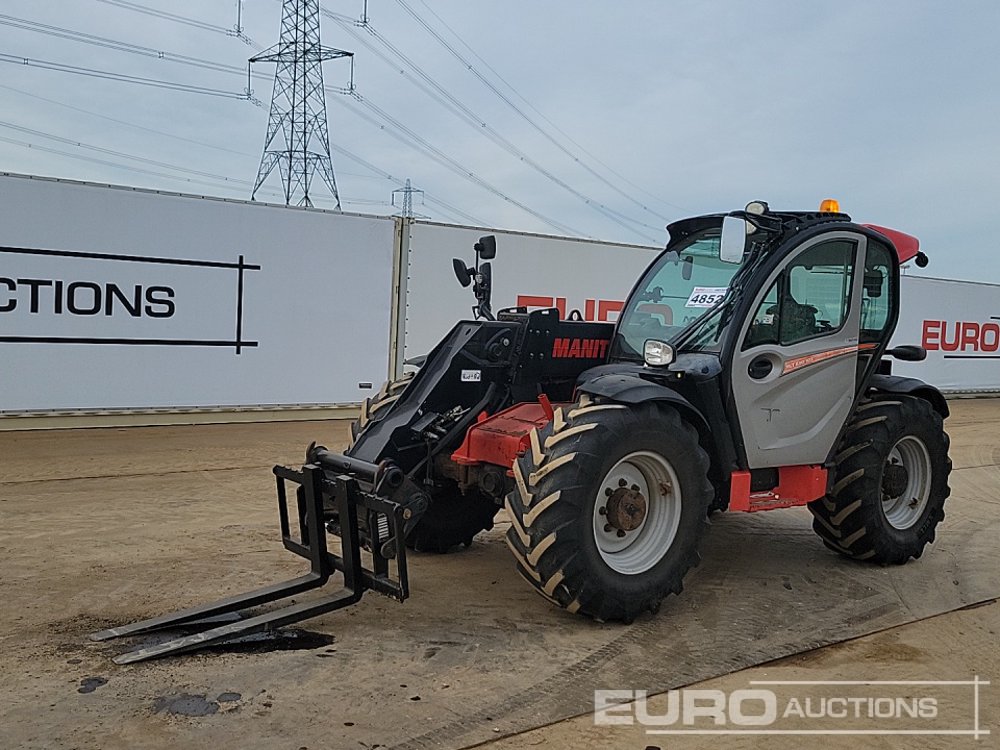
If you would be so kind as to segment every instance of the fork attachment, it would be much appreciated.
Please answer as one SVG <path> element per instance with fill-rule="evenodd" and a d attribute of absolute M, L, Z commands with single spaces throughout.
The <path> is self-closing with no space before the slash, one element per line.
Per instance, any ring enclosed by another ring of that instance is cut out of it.
<path fill-rule="evenodd" d="M 189 651 L 230 641 L 259 631 L 272 630 L 354 604 L 370 589 L 402 602 L 409 594 L 404 540 L 406 523 L 426 507 L 428 497 L 388 461 L 377 465 L 310 447 L 310 461 L 299 470 L 275 465 L 281 535 L 284 548 L 310 561 L 310 571 L 303 576 L 203 605 L 91 634 L 91 640 L 102 641 L 167 629 L 196 628 L 198 632 L 116 656 L 115 663 L 126 664 Z M 240 610 L 279 601 L 324 586 L 337 571 L 343 575 L 343 588 L 329 595 L 232 621 Z M 286 481 L 300 485 L 294 494 L 298 519 L 298 538 L 291 536 Z M 336 531 L 341 539 L 341 554 L 327 550 L 327 513 L 338 518 Z M 366 568 L 362 560 L 362 546 L 371 553 L 372 568 Z M 396 579 L 390 576 L 390 563 L 395 559 Z"/>

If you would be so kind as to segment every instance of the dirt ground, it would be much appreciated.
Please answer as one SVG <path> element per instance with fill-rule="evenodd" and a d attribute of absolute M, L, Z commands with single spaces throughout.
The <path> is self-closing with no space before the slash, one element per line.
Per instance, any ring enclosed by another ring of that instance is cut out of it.
<path fill-rule="evenodd" d="M 243 647 L 120 667 L 110 660 L 133 644 L 89 642 L 88 633 L 297 575 L 303 562 L 282 550 L 277 536 L 271 465 L 297 463 L 311 439 L 338 446 L 347 423 L 314 422 L 0 433 L 0 748 L 146 748 L 214 746 L 218 748 L 461 748 L 495 741 L 498 747 L 660 748 L 757 747 L 763 737 L 647 735 L 641 725 L 594 727 L 592 714 L 594 689 L 648 690 L 652 714 L 674 688 L 741 689 L 751 680 L 991 680 L 995 684 L 981 688 L 980 726 L 994 731 L 974 746 L 989 746 L 1000 733 L 1000 604 L 1000 568 L 995 559 L 1000 520 L 1000 400 L 952 401 L 952 495 L 936 543 L 919 561 L 894 569 L 853 564 L 828 553 L 810 531 L 809 514 L 799 508 L 760 514 L 727 514 L 714 521 L 704 546 L 702 565 L 688 578 L 685 593 L 631 626 L 597 624 L 554 609 L 518 579 L 502 539 L 503 517 L 466 552 L 446 556 L 414 555 L 411 560 L 411 600 L 401 605 L 370 593 L 358 606 L 304 623 L 298 633 Z M 921 737 L 823 737 L 823 746 L 947 747 L 974 743 L 969 735 Z M 970 727 L 964 687 L 942 686 L 941 705 Z M 807 737 L 767 737 L 799 747 Z"/>
<path fill-rule="evenodd" d="M 921 747 L 925 749 L 959 747 L 995 747 L 1000 745 L 1000 686 L 995 679 L 1000 670 L 1000 603 L 994 601 L 971 608 L 959 610 L 787 658 L 689 686 L 690 690 L 721 690 L 727 694 L 757 686 L 754 682 L 851 681 L 968 681 L 993 675 L 993 684 L 980 687 L 979 727 L 986 732 L 976 741 L 974 734 L 908 737 L 870 735 L 826 736 L 818 739 L 826 749 Z M 809 741 L 808 736 L 716 735 L 647 735 L 648 727 L 635 722 L 626 726 L 596 726 L 590 713 L 479 746 L 491 750 L 519 750 L 523 748 L 571 748 L 575 750 L 650 749 L 716 750 L 719 746 L 740 750 L 760 747 L 801 748 Z M 815 700 L 836 695 L 852 697 L 898 697 L 919 695 L 936 699 L 938 716 L 922 725 L 926 730 L 974 730 L 974 685 L 842 686 L 786 685 L 772 688 L 778 693 L 780 707 L 793 697 Z M 920 722 L 856 720 L 853 716 L 841 723 L 787 719 L 773 726 L 783 730 L 850 729 L 861 731 L 875 727 L 921 727 Z M 653 716 L 667 713 L 667 698 L 662 694 L 649 699 L 648 713 Z M 704 721 L 689 729 L 706 726 Z"/>

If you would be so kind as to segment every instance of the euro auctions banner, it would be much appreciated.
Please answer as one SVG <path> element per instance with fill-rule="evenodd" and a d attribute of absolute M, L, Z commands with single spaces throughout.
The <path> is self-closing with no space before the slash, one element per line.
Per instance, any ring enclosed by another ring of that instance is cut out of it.
<path fill-rule="evenodd" d="M 893 345 L 916 344 L 927 349 L 927 360 L 917 363 L 893 361 L 893 373 L 918 378 L 934 385 L 946 392 L 1000 391 L 1000 285 L 903 275 L 901 282 L 901 304 L 900 319 L 892 341 Z"/>
<path fill-rule="evenodd" d="M 263 269 L 258 263 L 248 263 L 242 253 L 228 261 L 149 255 L 131 255 L 70 250 L 0 246 L 0 313 L 3 323 L 0 343 L 15 344 L 224 347 L 240 353 L 244 348 L 257 347 L 259 342 L 243 336 L 247 288 L 257 285 L 251 275 Z"/>
<path fill-rule="evenodd" d="M 69 411 L 266 407 L 357 403 L 387 376 L 395 226 L 392 219 L 212 199 L 0 174 L 0 414 Z"/>

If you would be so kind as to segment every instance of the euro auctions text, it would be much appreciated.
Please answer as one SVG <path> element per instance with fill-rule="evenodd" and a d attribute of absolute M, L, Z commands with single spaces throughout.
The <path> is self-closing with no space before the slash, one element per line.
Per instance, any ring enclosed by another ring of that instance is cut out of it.
<path fill-rule="evenodd" d="M 594 724 L 607 727 L 640 726 L 649 735 L 699 734 L 704 735 L 964 735 L 977 740 L 990 736 L 984 721 L 985 692 L 990 683 L 977 676 L 968 680 L 834 681 L 750 681 L 745 688 L 731 690 L 684 688 L 649 697 L 648 691 L 624 689 L 594 690 Z"/>

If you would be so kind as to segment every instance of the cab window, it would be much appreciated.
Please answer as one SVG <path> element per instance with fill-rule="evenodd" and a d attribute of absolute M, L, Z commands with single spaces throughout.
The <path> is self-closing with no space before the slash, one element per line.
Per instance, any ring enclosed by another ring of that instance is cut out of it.
<path fill-rule="evenodd" d="M 763 344 L 788 346 L 837 331 L 843 326 L 848 313 L 853 280 L 857 243 L 846 240 L 834 240 L 818 244 L 796 256 L 774 282 L 758 306 L 743 345 L 744 349 Z"/>
<path fill-rule="evenodd" d="M 895 291 L 892 287 L 892 251 L 881 242 L 870 240 L 866 251 L 865 273 L 862 296 L 860 342 L 880 342 L 889 323 Z"/>

